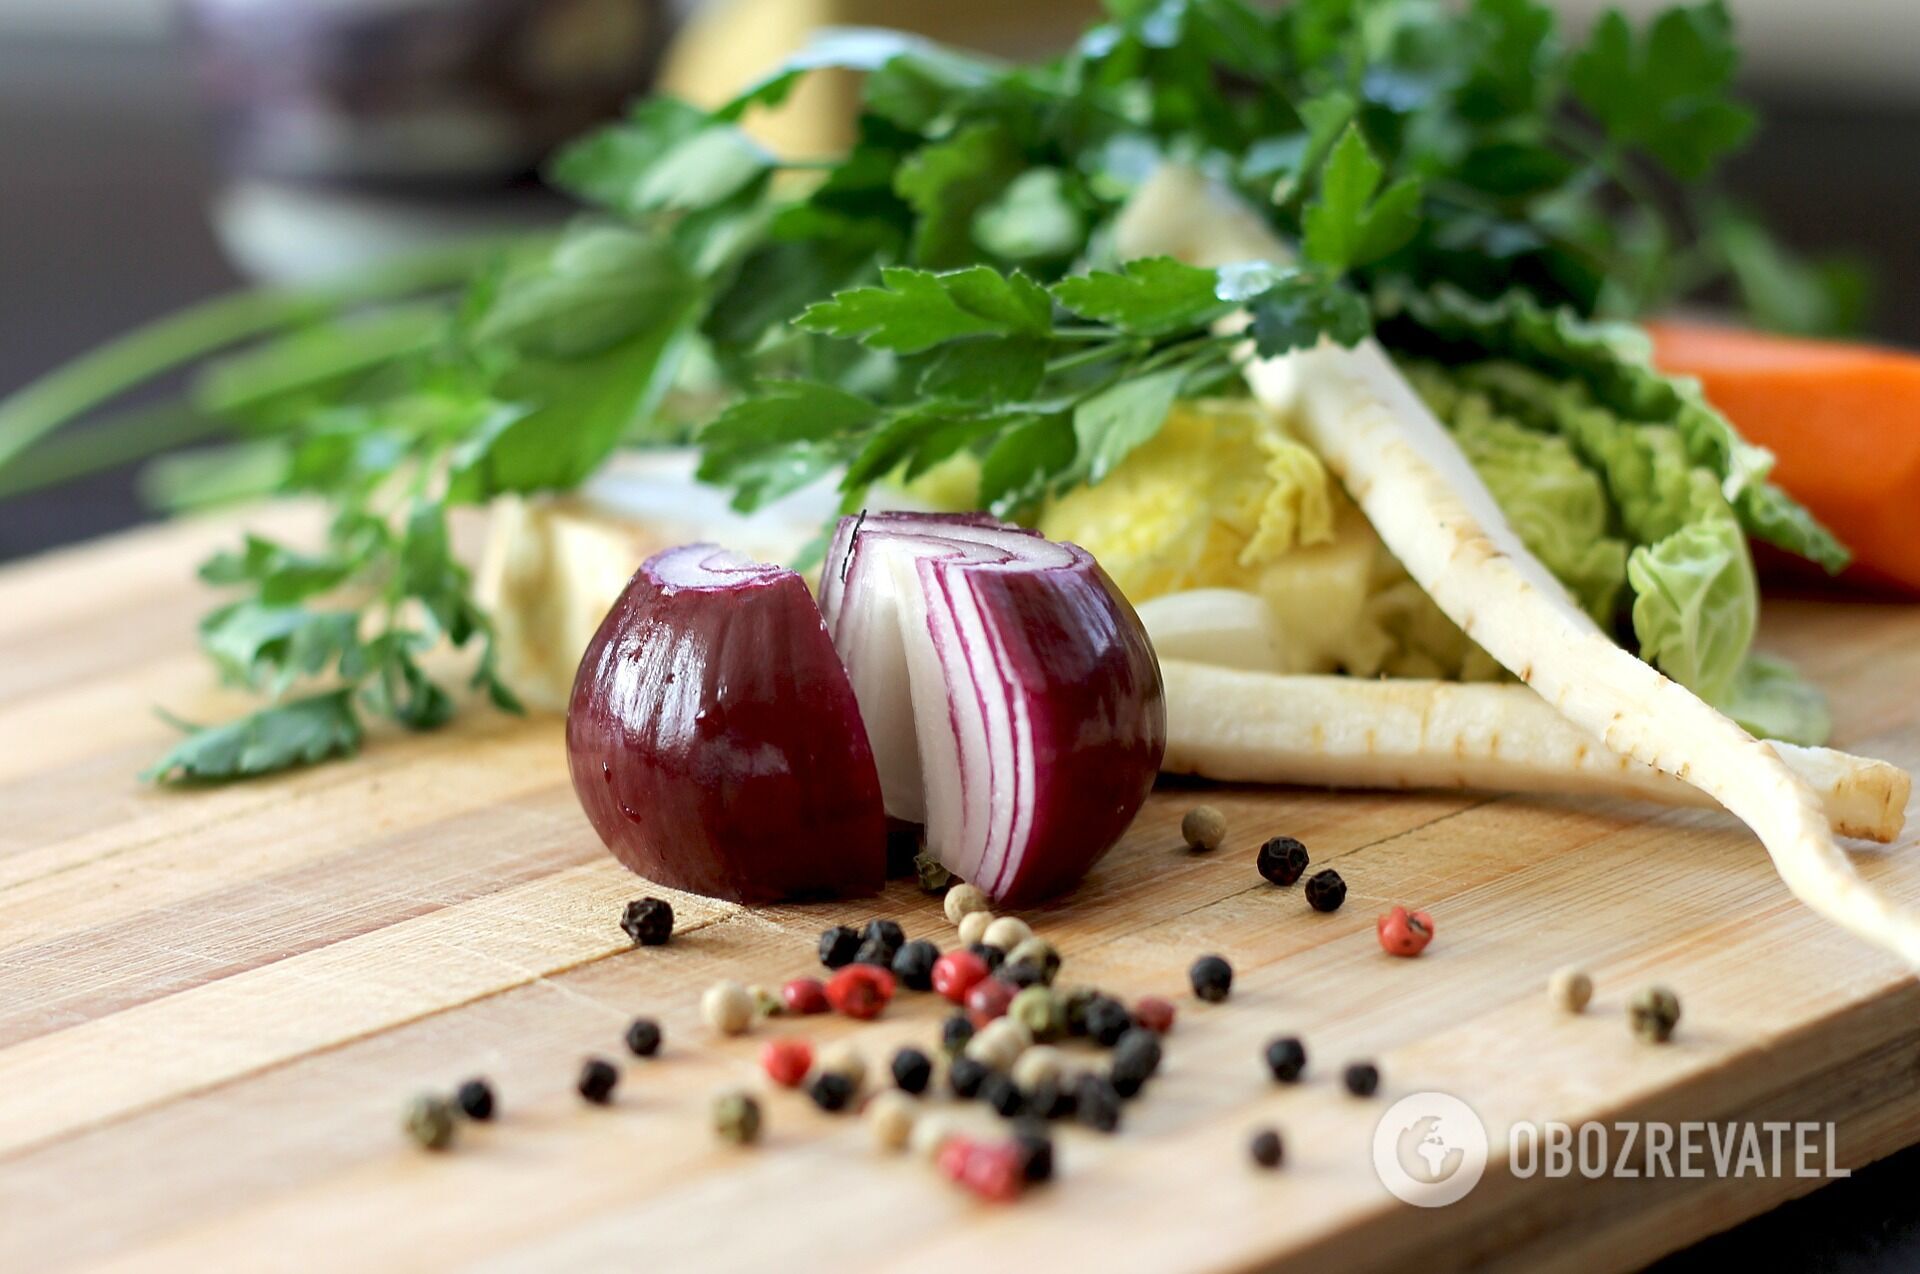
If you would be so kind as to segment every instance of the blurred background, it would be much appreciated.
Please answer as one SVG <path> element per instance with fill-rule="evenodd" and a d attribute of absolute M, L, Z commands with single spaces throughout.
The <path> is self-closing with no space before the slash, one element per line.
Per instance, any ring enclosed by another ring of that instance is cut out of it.
<path fill-rule="evenodd" d="M 544 152 L 657 80 L 694 99 L 713 100 L 764 68 L 821 23 L 910 25 L 947 40 L 1017 56 L 1058 47 L 1091 16 L 1091 0 L 0 0 L 0 396 L 136 324 L 244 283 L 310 281 L 397 251 L 559 218 L 566 210 L 532 176 Z M 1747 55 L 1745 85 L 1767 118 L 1759 140 L 1732 164 L 1729 184 L 1800 250 L 1854 253 L 1879 285 L 1865 332 L 1887 342 L 1920 347 L 1920 234 L 1920 0 L 1731 0 Z M 1907 1153 L 1662 1263 L 1671 1272 L 1736 1266 L 1860 1271 L 1920 1269 L 1920 1211 L 1913 1208 L 1920 1150 Z M 130 462 L 61 482 L 63 470 L 154 438 L 192 439 L 195 423 L 136 395 L 42 453 L 11 481 L 36 489 L 0 500 L 0 561 L 99 534 L 148 517 Z M 774 127 L 775 141 L 799 147 L 831 141 L 835 86 L 806 92 Z M 1602 0 L 1561 0 L 1571 30 L 1582 32 Z"/>

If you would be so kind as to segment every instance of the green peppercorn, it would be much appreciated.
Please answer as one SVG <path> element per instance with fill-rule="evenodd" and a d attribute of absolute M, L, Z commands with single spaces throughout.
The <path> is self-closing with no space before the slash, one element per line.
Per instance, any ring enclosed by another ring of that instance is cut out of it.
<path fill-rule="evenodd" d="M 626 904 L 620 925 L 636 946 L 662 945 L 668 941 L 673 929 L 674 915 L 671 905 L 664 900 L 652 897 L 644 897 Z"/>
<path fill-rule="evenodd" d="M 651 1057 L 658 1053 L 662 1043 L 662 1032 L 658 1023 L 652 1018 L 635 1018 L 627 1029 L 625 1036 L 626 1046 L 633 1055 L 641 1057 Z"/>
<path fill-rule="evenodd" d="M 1030 937 L 1020 943 L 1007 953 L 1008 965 L 1030 964 L 1038 968 L 1042 975 L 1040 980 L 1049 985 L 1054 981 L 1061 965 L 1061 957 L 1052 944 L 1039 937 Z"/>
<path fill-rule="evenodd" d="M 1204 1001 L 1216 1004 L 1223 1001 L 1229 996 L 1234 972 L 1226 960 L 1216 955 L 1207 955 L 1196 960 L 1189 970 L 1189 976 L 1194 995 Z"/>
<path fill-rule="evenodd" d="M 610 1102 L 619 1079 L 618 1071 L 612 1064 L 601 1058 L 589 1058 L 583 1064 L 576 1086 L 580 1096 L 591 1104 L 604 1105 Z"/>
<path fill-rule="evenodd" d="M 1365 1098 L 1371 1097 L 1377 1092 L 1380 1082 L 1380 1073 L 1378 1067 L 1371 1062 L 1361 1061 L 1347 1065 L 1343 1074 L 1343 1082 L 1348 1093 L 1356 1097 Z"/>
<path fill-rule="evenodd" d="M 495 1111 L 495 1101 L 493 1091 L 487 1081 L 481 1078 L 473 1078 L 462 1083 L 456 1091 L 454 1100 L 461 1112 L 471 1119 L 480 1122 L 490 1121 Z"/>
<path fill-rule="evenodd" d="M 736 1145 L 751 1145 L 757 1141 L 761 1132 L 762 1114 L 759 1104 L 751 1095 L 740 1091 L 732 1091 L 717 1095 L 712 1104 L 711 1115 L 713 1129 L 719 1138 Z"/>
<path fill-rule="evenodd" d="M 1281 1165 L 1283 1158 L 1283 1146 L 1279 1133 L 1273 1128 L 1264 1128 L 1257 1131 L 1250 1140 L 1249 1148 L 1252 1159 L 1259 1166 L 1265 1169 L 1275 1169 Z"/>
<path fill-rule="evenodd" d="M 1306 900 L 1314 910 L 1325 913 L 1336 911 L 1345 902 L 1347 887 L 1338 872 L 1327 868 L 1308 879 L 1305 889 Z"/>
<path fill-rule="evenodd" d="M 931 850 L 924 848 L 915 854 L 914 863 L 915 875 L 922 890 L 931 893 L 937 893 L 947 888 L 955 880 L 952 874 Z"/>
<path fill-rule="evenodd" d="M 1060 1038 L 1065 1032 L 1064 1017 L 1057 998 L 1049 988 L 1043 985 L 1032 985 L 1018 992 L 1013 998 L 1008 1008 L 1008 1016 L 1025 1026 L 1035 1040 L 1045 1042 Z"/>
<path fill-rule="evenodd" d="M 1057 993 L 1062 1009 L 1068 1036 L 1083 1037 L 1088 1034 L 1087 1015 L 1089 1008 L 1101 997 L 1099 992 L 1092 987 L 1078 986 Z"/>
<path fill-rule="evenodd" d="M 785 1004 L 778 994 L 763 986 L 755 985 L 747 989 L 753 1005 L 754 1013 L 757 1018 L 767 1018 L 784 1015 Z"/>
<path fill-rule="evenodd" d="M 1629 1003 L 1629 1024 L 1635 1034 L 1648 1042 L 1663 1043 L 1670 1041 L 1681 1015 L 1680 1005 L 1676 995 L 1670 990 L 1661 986 L 1652 986 L 1639 991 Z"/>
<path fill-rule="evenodd" d="M 404 1112 L 403 1127 L 408 1136 L 423 1148 L 436 1151 L 448 1149 L 453 1143 L 456 1132 L 455 1107 L 443 1097 L 432 1094 L 423 1094 L 412 1098 Z"/>
<path fill-rule="evenodd" d="M 1256 866 L 1261 876 L 1276 885 L 1291 886 L 1299 880 L 1310 861 L 1306 848 L 1299 840 L 1286 836 L 1276 836 L 1263 843 L 1257 855 Z"/>
<path fill-rule="evenodd" d="M 1223 843 L 1227 830 L 1226 818 L 1217 808 L 1207 805 L 1201 805 L 1190 809 L 1182 819 L 1181 830 L 1183 838 L 1190 849 L 1202 852 L 1215 850 Z"/>
<path fill-rule="evenodd" d="M 1301 1041 L 1296 1037 L 1287 1036 L 1274 1039 L 1266 1047 L 1264 1056 L 1266 1064 L 1276 1082 L 1292 1084 L 1299 1081 L 1307 1064 L 1307 1054 Z"/>

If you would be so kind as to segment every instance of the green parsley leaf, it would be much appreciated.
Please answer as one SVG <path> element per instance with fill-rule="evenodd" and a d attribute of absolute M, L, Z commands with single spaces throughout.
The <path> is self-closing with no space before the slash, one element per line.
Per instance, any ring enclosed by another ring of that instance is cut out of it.
<path fill-rule="evenodd" d="M 1098 483 L 1128 454 L 1158 433 L 1177 398 L 1186 375 L 1185 368 L 1174 367 L 1119 382 L 1081 401 L 1073 413 L 1073 428 L 1081 464 L 1090 483 Z"/>
<path fill-rule="evenodd" d="M 1202 326 L 1232 311 L 1236 304 L 1217 295 L 1218 277 L 1215 271 L 1186 265 L 1167 256 L 1129 261 L 1116 272 L 1096 272 L 1064 278 L 1050 289 L 1056 301 L 1072 312 L 1141 336 L 1156 336 Z"/>
<path fill-rule="evenodd" d="M 350 690 L 339 690 L 270 706 L 226 724 L 209 727 L 182 726 L 190 732 L 142 776 L 147 780 L 173 784 L 220 781 L 266 774 L 358 751 L 363 735 Z"/>
<path fill-rule="evenodd" d="M 702 480 L 735 488 L 734 507 L 745 511 L 814 482 L 844 457 L 844 441 L 877 419 L 879 410 L 864 399 L 828 384 L 799 380 L 762 382 L 753 396 L 734 403 L 704 430 L 699 438 L 703 453 L 697 476 Z"/>
<path fill-rule="evenodd" d="M 1329 156 L 1321 172 L 1318 198 L 1305 211 L 1303 248 L 1307 258 L 1336 272 L 1381 261 L 1408 242 L 1419 227 L 1420 182 L 1411 178 L 1398 181 L 1374 198 L 1385 171 L 1354 124 L 1349 126 Z"/>
<path fill-rule="evenodd" d="M 1708 0 L 1698 5 L 1673 7 L 1662 12 L 1639 41 L 1619 10 L 1608 10 L 1594 27 L 1589 43 L 1569 66 L 1569 82 L 1578 99 L 1602 123 L 1613 143 L 1644 149 L 1684 179 L 1705 175 L 1718 159 L 1744 142 L 1756 121 L 1753 112 L 1727 97 L 1738 63 L 1729 14 L 1723 0 Z"/>
<path fill-rule="evenodd" d="M 845 290 L 804 310 L 794 322 L 805 330 L 856 340 L 869 347 L 913 354 L 962 337 L 1046 332 L 1051 310 L 1046 292 L 1022 273 L 1005 275 L 983 266 L 941 274 L 905 267 L 890 267 L 882 271 L 882 285 Z"/>
<path fill-rule="evenodd" d="M 919 265 L 939 269 L 964 265 L 981 255 L 974 241 L 974 216 L 1001 196 L 1021 167 L 1021 158 L 1007 130 L 997 123 L 982 123 L 962 129 L 951 138 L 919 149 L 897 172 L 893 187 L 919 218 L 912 238 L 912 256 Z"/>

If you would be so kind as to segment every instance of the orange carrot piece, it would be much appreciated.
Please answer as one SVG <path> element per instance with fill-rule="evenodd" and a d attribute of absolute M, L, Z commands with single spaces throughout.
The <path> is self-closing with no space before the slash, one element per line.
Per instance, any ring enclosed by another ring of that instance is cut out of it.
<path fill-rule="evenodd" d="M 1920 591 L 1920 355 L 1877 347 L 1781 337 L 1704 324 L 1671 321 L 1650 324 L 1656 364 L 1664 371 L 1698 377 L 1710 402 L 1728 416 L 1745 437 L 1776 454 L 1773 479 L 1829 526 L 1855 555 L 1855 568 L 1865 577 Z"/>

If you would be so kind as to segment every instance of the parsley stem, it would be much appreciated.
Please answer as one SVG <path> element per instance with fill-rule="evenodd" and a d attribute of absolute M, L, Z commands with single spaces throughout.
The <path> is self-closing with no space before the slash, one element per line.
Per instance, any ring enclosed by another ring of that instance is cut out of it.
<path fill-rule="evenodd" d="M 317 319 L 353 305 L 457 285 L 502 248 L 501 240 L 491 240 L 385 262 L 357 276 L 325 286 L 259 288 L 218 297 L 155 320 L 50 372 L 0 400 L 0 473 L 21 453 L 50 432 L 140 384 L 240 342 Z"/>
<path fill-rule="evenodd" d="M 222 433 L 230 427 L 228 422 L 206 414 L 183 402 L 173 402 L 113 415 L 79 433 L 47 440 L 0 471 L 0 500 L 55 486 L 82 476 L 142 460 L 160 452 Z"/>
<path fill-rule="evenodd" d="M 1062 371 L 1102 361 L 1131 352 L 1132 343 L 1112 339 L 1107 343 L 1093 346 L 1048 361 L 1046 369 L 1050 372 Z"/>

